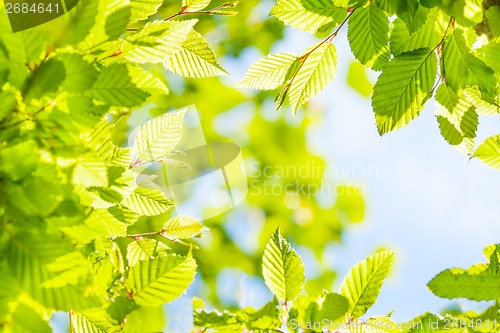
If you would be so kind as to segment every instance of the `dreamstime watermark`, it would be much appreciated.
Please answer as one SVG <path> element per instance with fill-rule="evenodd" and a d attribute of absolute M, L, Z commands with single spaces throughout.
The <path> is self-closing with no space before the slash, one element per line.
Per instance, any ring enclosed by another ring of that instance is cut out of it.
<path fill-rule="evenodd" d="M 361 194 L 365 194 L 365 188 L 357 186 L 337 186 L 336 184 L 347 182 L 362 182 L 365 180 L 379 177 L 379 170 L 377 166 L 371 165 L 366 166 L 352 163 L 351 165 L 343 166 L 334 165 L 330 166 L 320 165 L 312 161 L 307 161 L 303 164 L 298 166 L 294 165 L 263 166 L 257 162 L 251 163 L 249 170 L 250 175 L 249 184 L 249 195 L 258 196 L 269 196 L 292 195 L 298 194 L 310 198 L 323 195 L 339 195 L 344 194 L 348 195 Z"/>

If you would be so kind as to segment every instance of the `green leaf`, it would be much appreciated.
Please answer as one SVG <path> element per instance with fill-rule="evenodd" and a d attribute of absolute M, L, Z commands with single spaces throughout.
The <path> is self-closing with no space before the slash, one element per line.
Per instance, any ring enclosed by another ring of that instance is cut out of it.
<path fill-rule="evenodd" d="M 62 227 L 61 230 L 69 237 L 75 241 L 82 244 L 86 244 L 100 237 L 113 238 L 126 236 L 126 233 L 128 225 L 118 220 L 108 209 L 94 209 L 87 218 L 83 224 L 81 224 L 69 227 Z"/>
<path fill-rule="evenodd" d="M 72 93 L 81 93 L 91 88 L 97 79 L 98 73 L 92 64 L 88 62 L 81 56 L 77 54 L 59 54 L 55 58 L 63 62 L 66 74 L 66 77 L 62 85 L 62 89 Z"/>
<path fill-rule="evenodd" d="M 500 169 L 500 134 L 498 135 L 492 136 L 486 139 L 477 149 L 472 156 L 478 158 L 484 163 L 494 168 Z"/>
<path fill-rule="evenodd" d="M 475 144 L 475 140 L 478 123 L 478 115 L 474 106 L 467 102 L 464 97 L 460 98 L 452 89 L 445 84 L 441 84 L 437 90 L 435 98 L 437 105 L 436 115 L 440 126 L 441 133 L 448 143 L 454 146 L 459 150 L 468 155 L 472 154 Z"/>
<path fill-rule="evenodd" d="M 85 258 L 81 252 L 74 251 L 59 257 L 47 265 L 47 269 L 52 273 L 57 275 L 55 277 L 43 282 L 42 286 L 46 288 L 57 288 L 68 285 L 76 285 L 81 281 L 88 277 L 91 272 L 92 264 Z"/>
<path fill-rule="evenodd" d="M 311 320 L 314 322 L 321 322 L 327 320 L 334 322 L 339 319 L 343 319 L 349 308 L 349 303 L 347 299 L 343 296 L 339 294 L 333 293 L 327 293 L 316 303 L 311 303 L 308 307 L 308 311 L 311 311 Z"/>
<path fill-rule="evenodd" d="M 30 176 L 35 172 L 40 160 L 40 156 L 37 145 L 34 141 L 25 141 L 14 145 L 3 147 L 0 151 L 0 161 L 1 159 L 0 169 L 4 174 L 9 176 L 14 182 Z M 22 160 L 22 164 L 18 162 Z"/>
<path fill-rule="evenodd" d="M 355 10 L 348 22 L 348 38 L 352 52 L 361 63 L 375 70 L 381 70 L 389 61 L 390 56 L 389 41 L 389 20 L 387 16 L 381 9 L 374 5 L 371 5 L 367 7 Z"/>
<path fill-rule="evenodd" d="M 135 333 L 142 332 L 146 326 L 149 332 L 163 332 L 166 325 L 165 314 L 161 306 L 155 307 L 146 306 L 144 307 L 140 307 L 136 305 L 138 309 L 130 313 L 126 318 L 126 322 L 122 333 Z"/>
<path fill-rule="evenodd" d="M 133 193 L 127 198 L 123 201 L 123 205 L 130 209 L 132 211 L 139 214 L 149 216 L 159 215 L 160 214 L 166 212 L 172 208 L 173 208 L 173 202 L 165 197 L 163 191 L 159 188 L 155 188 L 137 187 Z"/>
<path fill-rule="evenodd" d="M 120 295 L 114 299 L 113 303 L 108 307 L 107 312 L 111 318 L 115 320 L 116 322 L 121 323 L 126 322 L 124 323 L 129 324 L 128 315 L 137 310 L 142 308 L 136 304 L 134 300 L 126 297 L 126 295 Z M 127 320 L 125 321 L 125 317 Z"/>
<path fill-rule="evenodd" d="M 189 11 L 199 11 L 204 9 L 210 4 L 211 0 L 183 0 L 182 3 L 182 7 L 187 9 Z"/>
<path fill-rule="evenodd" d="M 498 267 L 498 245 L 497 248 L 490 257 L 490 263 L 485 270 L 482 265 L 474 265 L 465 270 L 458 268 L 454 268 L 446 270 L 438 274 L 428 283 L 427 287 L 437 296 L 450 299 L 457 298 L 465 298 L 476 301 L 495 300 L 500 298 L 500 283 Z"/>
<path fill-rule="evenodd" d="M 4 52 L 7 53 L 7 57 L 13 62 L 17 62 L 23 64 L 39 64 L 45 55 L 45 51 L 47 46 L 47 39 L 42 32 L 31 29 L 29 30 L 19 32 L 14 34 L 10 32 L 10 27 L 0 33 L 0 39 L 3 45 Z"/>
<path fill-rule="evenodd" d="M 135 22 L 146 19 L 150 16 L 156 13 L 163 3 L 163 0 L 130 0 L 131 14 L 130 22 Z"/>
<path fill-rule="evenodd" d="M 51 97 L 56 95 L 65 79 L 66 75 L 64 64 L 59 60 L 52 58 L 43 63 L 35 69 L 31 77 L 27 80 L 25 89 L 23 92 L 23 97 L 26 102 L 32 99 L 39 99 L 47 96 Z"/>
<path fill-rule="evenodd" d="M 136 265 L 130 269 L 126 282 L 126 286 L 130 294 L 137 304 L 145 306 L 159 306 L 165 303 L 170 302 L 181 295 L 188 287 L 193 282 L 196 271 L 196 264 L 191 255 L 184 257 L 172 254 L 167 256 L 161 256 L 153 259 L 141 261 Z"/>
<path fill-rule="evenodd" d="M 496 95 L 496 103 L 490 103 L 489 101 L 485 101 L 481 95 L 481 91 L 478 88 L 470 87 L 464 89 L 461 93 L 460 98 L 464 99 L 475 107 L 477 113 L 482 116 L 489 116 L 497 114 L 500 114 L 500 95 Z M 485 96 L 489 99 L 487 95 Z"/>
<path fill-rule="evenodd" d="M 127 26 L 130 20 L 131 13 L 130 4 L 130 0 L 108 0 L 106 1 L 97 1 L 97 14 L 95 17 L 95 23 L 91 29 L 87 33 L 84 41 L 79 44 L 79 49 L 84 50 L 88 50 L 96 48 L 103 47 L 107 41 L 114 40 L 123 35 L 126 31 Z M 88 24 L 92 19 L 91 15 L 95 12 L 89 8 L 89 12 L 82 15 L 82 24 L 81 28 L 88 28 Z M 89 7 L 93 5 L 90 3 Z"/>
<path fill-rule="evenodd" d="M 105 311 L 98 309 L 93 309 L 83 312 L 72 312 L 70 324 L 73 329 L 69 331 L 89 333 L 106 333 L 110 331 L 113 327 L 113 325 L 107 317 L 109 317 Z"/>
<path fill-rule="evenodd" d="M 268 55 L 260 59 L 250 67 L 242 81 L 237 86 L 266 90 L 271 90 L 276 88 L 283 84 L 289 75 L 291 73 L 298 69 L 296 65 L 298 65 L 298 57 L 289 53 L 277 53 Z"/>
<path fill-rule="evenodd" d="M 202 35 L 194 30 L 192 30 L 188 35 L 186 40 L 182 44 L 181 49 L 177 52 L 169 56 L 163 63 L 166 68 L 174 73 L 187 77 L 191 77 L 196 78 L 218 76 L 227 74 L 227 72 L 222 68 L 210 46 Z"/>
<path fill-rule="evenodd" d="M 177 216 L 172 218 L 165 223 L 161 232 L 161 236 L 165 237 L 172 240 L 179 239 L 186 239 L 198 236 L 205 228 L 198 220 L 192 217 L 186 216 Z"/>
<path fill-rule="evenodd" d="M 496 40 L 490 40 L 489 43 L 481 47 L 478 51 L 480 57 L 489 67 L 493 68 L 496 72 L 500 72 L 500 39 Z"/>
<path fill-rule="evenodd" d="M 67 311 L 71 309 L 79 310 L 94 307 L 99 305 L 97 298 L 92 296 L 87 296 L 85 290 L 86 286 L 81 284 L 75 285 L 69 285 L 58 288 L 53 288 L 43 287 L 43 283 L 58 276 L 48 269 L 48 265 L 59 257 L 68 254 L 74 250 L 73 246 L 58 235 L 51 234 L 37 230 L 37 233 L 19 233 L 13 236 L 7 245 L 5 253 L 9 253 L 7 260 L 11 273 L 15 277 L 20 288 L 36 301 L 45 306 L 53 309 Z"/>
<path fill-rule="evenodd" d="M 98 14 L 98 8 L 99 0 L 89 0 L 84 3 L 79 2 L 74 10 L 69 11 L 65 16 L 67 19 L 67 23 L 64 27 L 63 34 L 62 32 L 56 42 L 57 46 L 74 45 L 83 41 L 89 33 L 89 32 L 95 24 Z"/>
<path fill-rule="evenodd" d="M 164 157 L 165 157 L 175 149 L 181 138 L 182 127 L 184 116 L 187 110 L 188 109 L 184 108 L 163 114 L 163 115 L 153 118 L 141 127 L 135 139 L 134 146 L 134 151 L 139 161 L 148 162 L 155 161 Z"/>
<path fill-rule="evenodd" d="M 105 117 L 101 121 L 94 125 L 91 130 L 84 134 L 86 146 L 94 151 L 97 156 L 105 161 L 109 161 L 112 157 L 114 145 L 111 141 L 111 137 L 114 129 L 114 127 Z"/>
<path fill-rule="evenodd" d="M 443 75 L 448 86 L 455 90 L 469 86 L 478 86 L 483 92 L 494 95 L 496 91 L 496 81 L 494 71 L 482 61 L 471 53 L 469 48 L 467 47 L 463 33 L 461 29 L 456 28 L 444 41 L 442 56 Z"/>
<path fill-rule="evenodd" d="M 203 310 L 203 304 L 196 304 L 202 302 L 198 299 L 193 299 L 194 319 L 194 326 L 203 329 L 211 328 L 218 332 L 240 332 L 246 330 L 258 332 L 273 332 L 276 328 L 281 326 L 280 315 L 277 306 L 277 300 L 275 299 L 257 310 L 250 308 L 246 308 L 233 313 L 226 310 L 222 312 L 216 311 L 209 311 Z"/>
<path fill-rule="evenodd" d="M 500 20 L 500 7 L 497 2 L 497 6 L 491 6 L 486 12 L 486 16 L 488 19 L 491 32 L 494 37 L 499 37 L 500 35 L 500 26 L 499 28 L 498 23 Z M 481 18 L 480 17 L 479 22 L 474 22 L 478 24 L 481 20 Z"/>
<path fill-rule="evenodd" d="M 332 1 L 326 0 L 278 0 L 276 5 L 272 10 L 270 14 L 276 17 L 286 25 L 296 28 L 306 32 L 315 33 L 329 28 L 332 29 L 334 24 L 338 24 L 346 17 L 346 9 L 335 6 Z"/>
<path fill-rule="evenodd" d="M 115 10 L 110 15 L 106 17 L 105 24 L 104 29 L 105 27 L 105 32 L 111 41 L 112 40 L 116 39 L 123 35 L 126 32 L 128 24 L 130 20 L 131 14 L 131 9 L 128 5 L 131 2 L 128 0 L 124 1 L 120 1 L 114 5 L 122 4 L 126 3 L 127 5 Z"/>
<path fill-rule="evenodd" d="M 138 106 L 144 103 L 150 94 L 145 91 L 140 89 L 134 82 L 134 79 L 126 65 L 118 64 L 113 64 L 103 69 L 93 87 L 90 91 L 92 96 L 99 101 L 115 106 L 122 106 L 127 107 Z"/>
<path fill-rule="evenodd" d="M 78 184 L 87 187 L 97 186 L 106 187 L 108 186 L 107 170 L 106 165 L 104 162 L 90 156 L 80 158 L 74 169 L 73 174 L 73 178 L 72 180 L 73 184 Z"/>
<path fill-rule="evenodd" d="M 346 297 L 349 302 L 349 307 L 348 311 L 353 317 L 358 318 L 365 314 L 368 309 L 375 303 L 385 278 L 387 277 L 390 272 L 394 259 L 395 253 L 390 251 L 381 251 L 370 256 L 365 260 L 356 264 L 350 271 L 342 283 L 340 290 L 340 294 Z"/>
<path fill-rule="evenodd" d="M 428 15 L 425 24 L 418 29 L 415 33 L 410 34 L 406 25 L 402 20 L 396 19 L 393 24 L 393 28 L 390 35 L 390 44 L 391 52 L 396 56 L 405 52 L 411 51 L 422 48 L 427 48 L 431 49 L 438 45 L 443 35 L 446 28 L 443 24 L 444 20 L 441 12 L 437 9 L 432 9 Z"/>
<path fill-rule="evenodd" d="M 433 87 L 436 75 L 437 60 L 434 52 L 427 49 L 422 49 L 402 54 L 396 57 L 384 68 L 375 85 L 372 100 L 372 105 L 376 118 L 378 130 L 381 135 L 393 130 L 398 129 L 405 126 L 418 116 L 424 105 Z"/>
<path fill-rule="evenodd" d="M 41 318 L 39 314 L 30 307 L 24 304 L 19 304 L 16 308 L 15 312 L 12 315 L 12 323 L 2 323 L 6 326 L 10 326 L 7 332 L 18 333 L 28 333 L 32 332 L 43 333 L 51 333 L 52 330 L 47 321 Z"/>
<path fill-rule="evenodd" d="M 131 62 L 142 63 L 162 63 L 169 57 L 181 50 L 183 42 L 186 40 L 197 20 L 187 20 L 183 21 L 155 21 L 147 24 L 139 31 L 126 38 L 124 44 L 121 48 L 122 55 L 116 58 L 124 57 Z"/>
<path fill-rule="evenodd" d="M 6 188 L 6 196 L 8 205 L 13 209 L 18 209 L 23 215 L 31 217 L 47 217 L 53 212 L 64 198 L 62 191 L 62 185 L 55 179 L 43 177 L 28 177 L 23 179 L 21 183 L 12 184 Z"/>
<path fill-rule="evenodd" d="M 327 42 L 317 45 L 309 50 L 310 54 L 304 62 L 302 66 L 298 71 L 290 87 L 288 96 L 292 110 L 296 113 L 300 106 L 307 102 L 309 98 L 314 96 L 326 87 L 334 78 L 337 72 L 337 53 L 335 47 L 332 43 Z"/>
<path fill-rule="evenodd" d="M 139 66 L 127 65 L 128 71 L 133 83 L 140 89 L 152 95 L 159 94 L 168 94 L 169 90 L 163 81 L 148 71 Z"/>
<path fill-rule="evenodd" d="M 139 239 L 130 243 L 127 247 L 127 260 L 130 267 L 134 266 L 140 261 L 148 259 L 152 257 L 156 257 L 168 252 L 170 248 L 165 244 L 157 240 L 149 239 Z"/>
<path fill-rule="evenodd" d="M 279 229 L 277 229 L 270 240 L 265 249 L 262 261 L 262 271 L 264 278 L 266 284 L 276 297 L 282 300 L 294 300 L 299 294 L 303 288 L 305 277 L 303 264 L 300 258 L 291 246 L 282 236 Z"/>
<path fill-rule="evenodd" d="M 19 93 L 17 93 L 15 88 L 10 85 L 8 82 L 0 91 L 0 100 L 3 102 L 0 105 L 0 122 L 12 115 L 12 111 L 17 109 L 19 103 L 16 97 Z"/>

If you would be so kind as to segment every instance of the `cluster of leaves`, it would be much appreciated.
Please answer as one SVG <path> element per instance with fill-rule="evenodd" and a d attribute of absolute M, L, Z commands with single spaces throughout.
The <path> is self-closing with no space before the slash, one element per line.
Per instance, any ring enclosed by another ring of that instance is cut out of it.
<path fill-rule="evenodd" d="M 396 323 L 390 317 L 392 313 L 385 316 L 373 316 L 366 319 L 361 318 L 376 301 L 384 281 L 391 271 L 395 255 L 392 251 L 380 250 L 354 266 L 345 277 L 337 293 L 325 290 L 318 296 L 312 296 L 302 293 L 305 281 L 304 266 L 300 258 L 290 244 L 282 236 L 279 228 L 272 236 L 265 249 L 262 259 L 262 273 L 266 284 L 276 298 L 259 309 L 247 308 L 235 312 L 214 310 L 210 311 L 204 309 L 204 303 L 198 299 L 193 299 L 194 321 L 198 332 L 328 332 L 371 333 L 406 333 L 445 332 L 458 333 L 497 332 L 500 318 L 500 306 L 497 302 L 482 313 L 470 312 L 439 315 L 426 313 L 404 323 Z M 457 268 L 445 270 L 432 279 L 427 287 L 437 296 L 450 299 L 463 298 L 478 301 L 497 301 L 500 297 L 499 271 L 500 245 L 490 245 L 483 251 L 489 260 L 488 264 L 479 263 L 465 270 Z"/>
<path fill-rule="evenodd" d="M 187 14 L 232 15 L 236 2 L 230 2 L 205 10 L 211 1 L 184 1 L 178 13 L 168 17 L 144 21 L 156 15 L 164 1 L 159 0 L 81 1 L 69 14 L 36 28 L 12 35 L 4 5 L 0 6 L 0 279 L 5 287 L 0 294 L 0 332 L 51 332 L 48 321 L 55 311 L 70 312 L 70 329 L 74 332 L 141 332 L 142 317 L 154 313 L 163 321 L 162 311 L 158 314 L 157 308 L 181 295 L 193 281 L 197 266 L 188 243 L 182 240 L 198 236 L 204 228 L 197 220 L 185 216 L 167 217 L 174 204 L 152 178 L 140 174 L 139 166 L 155 162 L 168 164 L 180 138 L 185 109 L 163 114 L 142 126 L 136 135 L 133 147 L 119 147 L 112 139 L 117 126 L 132 111 L 169 93 L 162 70 L 166 69 L 188 77 L 207 77 L 225 73 L 203 36 L 193 29 L 198 20 L 177 20 Z M 131 235 L 128 229 L 140 223 L 141 217 L 162 216 L 162 229 Z M 182 250 L 170 247 L 174 242 L 186 245 Z"/>
<path fill-rule="evenodd" d="M 499 65 L 500 32 L 496 24 L 500 19 L 500 6 L 489 1 L 471 0 L 456 1 L 418 0 L 405 1 L 377 0 L 372 1 L 334 0 L 330 1 L 318 0 L 279 0 L 270 13 L 286 25 L 309 33 L 318 34 L 334 30 L 325 39 L 306 50 L 299 57 L 289 53 L 278 53 L 265 56 L 252 65 L 239 86 L 267 90 L 272 90 L 282 86 L 275 100 L 278 109 L 287 99 L 294 113 L 311 97 L 323 90 L 335 77 L 337 70 L 337 52 L 333 43 L 340 29 L 347 23 L 350 48 L 358 61 L 368 68 L 381 72 L 373 89 L 372 104 L 378 130 L 381 135 L 406 126 L 418 116 L 428 100 L 434 95 L 437 106 L 436 116 L 443 138 L 453 146 L 468 155 L 476 157 L 492 167 L 500 168 L 500 135 L 492 136 L 476 148 L 475 142 L 479 116 L 500 115 L 499 84 L 500 71 Z"/>

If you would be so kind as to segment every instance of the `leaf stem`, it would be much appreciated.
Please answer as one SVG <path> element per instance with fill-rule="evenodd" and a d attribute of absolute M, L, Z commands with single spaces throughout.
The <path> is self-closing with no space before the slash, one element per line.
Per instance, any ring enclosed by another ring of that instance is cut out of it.
<path fill-rule="evenodd" d="M 431 53 L 440 47 L 441 47 L 444 42 L 445 39 L 448 34 L 449 29 L 454 23 L 454 17 L 451 17 L 448 23 L 447 27 L 443 36 L 439 43 L 432 49 Z"/>

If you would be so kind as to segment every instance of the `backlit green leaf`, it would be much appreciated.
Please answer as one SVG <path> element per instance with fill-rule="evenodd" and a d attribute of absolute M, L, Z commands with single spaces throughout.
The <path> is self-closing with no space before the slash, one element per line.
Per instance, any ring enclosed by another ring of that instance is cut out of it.
<path fill-rule="evenodd" d="M 313 33 L 329 28 L 333 28 L 333 24 L 337 24 L 341 22 L 346 15 L 345 9 L 335 6 L 332 1 L 326 0 L 278 0 L 276 5 L 272 10 L 270 14 L 276 17 L 285 24 L 303 31 Z"/>
<path fill-rule="evenodd" d="M 180 140 L 183 121 L 187 109 L 181 109 L 175 111 L 169 112 L 152 119 L 142 126 L 135 139 L 134 146 L 134 150 L 138 160 L 145 162 L 154 161 L 165 157 L 174 150 Z"/>
<path fill-rule="evenodd" d="M 292 300 L 296 298 L 303 289 L 304 281 L 304 267 L 300 258 L 291 246 L 282 236 L 278 228 L 265 248 L 262 263 L 262 272 L 266 284 L 276 297 L 282 300 Z"/>
<path fill-rule="evenodd" d="M 154 21 L 145 25 L 142 29 L 135 33 L 125 39 L 125 43 L 121 47 L 121 56 L 130 61 L 138 63 L 162 63 L 169 57 L 181 50 L 183 42 L 187 39 L 188 35 L 198 20 L 186 20 L 184 21 Z"/>
<path fill-rule="evenodd" d="M 163 0 L 130 0 L 131 15 L 130 22 L 134 22 L 147 19 L 151 15 L 155 14 L 163 3 Z"/>
<path fill-rule="evenodd" d="M 163 63 L 168 70 L 185 77 L 194 77 L 196 78 L 218 76 L 227 74 L 227 72 L 223 69 L 209 45 L 203 36 L 194 30 L 192 30 L 188 35 L 186 41 L 183 42 L 179 51 L 169 56 Z"/>
<path fill-rule="evenodd" d="M 162 190 L 158 188 L 137 187 L 137 189 L 127 198 L 123 201 L 123 205 L 124 205 L 132 211 L 139 214 L 149 216 L 159 215 L 160 214 L 166 212 L 172 208 L 173 208 L 173 202 L 166 198 Z"/>
<path fill-rule="evenodd" d="M 161 256 L 153 259 L 140 261 L 130 269 L 126 282 L 126 286 L 135 302 L 140 305 L 147 306 L 159 306 L 165 303 L 172 301 L 181 295 L 193 281 L 196 271 L 196 264 L 191 255 L 184 257 L 172 254 L 167 256 Z"/>
<path fill-rule="evenodd" d="M 337 53 L 335 47 L 332 43 L 326 42 L 314 47 L 307 52 L 311 52 L 296 75 L 290 87 L 288 96 L 292 110 L 295 114 L 301 105 L 307 102 L 309 98 L 314 96 L 326 87 L 334 78 L 337 72 Z"/>
<path fill-rule="evenodd" d="M 475 265 L 466 270 L 458 268 L 454 268 L 446 270 L 438 274 L 428 283 L 427 287 L 437 296 L 450 299 L 455 298 L 466 298 L 470 300 L 480 301 L 487 300 L 494 300 L 500 298 L 500 280 L 498 274 L 498 264 L 497 249 L 490 257 L 490 263 L 485 270 L 482 266 Z"/>
<path fill-rule="evenodd" d="M 348 22 L 348 39 L 353 53 L 359 61 L 367 66 L 376 70 L 381 70 L 383 66 L 389 62 L 390 55 L 389 44 L 389 20 L 387 16 L 381 9 L 374 5 L 371 5 L 367 7 L 355 10 Z"/>
<path fill-rule="evenodd" d="M 353 317 L 358 318 L 365 314 L 368 309 L 375 303 L 385 278 L 387 277 L 390 272 L 394 257 L 394 252 L 388 251 L 381 251 L 370 256 L 366 259 L 356 264 L 350 271 L 344 279 L 340 288 L 340 294 L 346 297 L 349 302 L 349 307 L 348 311 Z"/>
<path fill-rule="evenodd" d="M 119 64 L 113 64 L 105 68 L 100 73 L 96 82 L 90 91 L 93 97 L 98 100 L 105 103 L 116 106 L 137 106 L 143 104 L 150 94 L 145 91 L 140 89 L 133 81 L 135 80 L 131 75 L 127 66 Z"/>
<path fill-rule="evenodd" d="M 176 216 L 167 221 L 164 225 L 161 234 L 164 237 L 175 240 L 176 239 L 185 239 L 194 237 L 200 234 L 205 228 L 198 220 L 192 217 L 186 216 Z"/>
<path fill-rule="evenodd" d="M 467 102 L 463 97 L 461 98 L 449 87 L 445 84 L 441 84 L 437 90 L 435 98 L 437 103 L 437 109 L 436 113 L 437 119 L 440 125 L 441 134 L 448 142 L 459 150 L 468 155 L 473 153 L 475 140 L 478 123 L 478 115 L 474 106 Z"/>
<path fill-rule="evenodd" d="M 381 135 L 393 130 L 401 128 L 407 125 L 419 115 L 435 82 L 437 62 L 434 52 L 428 49 L 421 49 L 410 52 L 404 53 L 391 60 L 391 62 L 384 68 L 375 85 L 372 100 L 372 104 L 376 117 L 378 130 Z"/>
<path fill-rule="evenodd" d="M 292 67 L 296 69 L 298 64 L 298 57 L 289 53 L 277 53 L 268 55 L 260 59 L 250 67 L 242 81 L 237 86 L 243 87 L 254 88 L 264 90 L 271 90 L 276 88 L 285 82 L 288 73 L 292 71 Z"/>
<path fill-rule="evenodd" d="M 456 91 L 460 88 L 471 86 L 476 86 L 486 93 L 493 94 L 496 90 L 496 81 L 493 70 L 482 61 L 471 53 L 466 44 L 462 29 L 454 29 L 452 33 L 445 39 L 443 48 L 442 63 L 444 70 L 444 77 L 448 85 Z"/>
<path fill-rule="evenodd" d="M 483 162 L 495 168 L 500 169 L 500 135 L 496 135 L 488 138 L 480 145 L 474 153 L 473 156 L 479 158 Z"/>
<path fill-rule="evenodd" d="M 199 11 L 204 9 L 210 4 L 211 0 L 183 0 L 182 2 L 182 6 L 187 8 L 188 11 Z"/>

